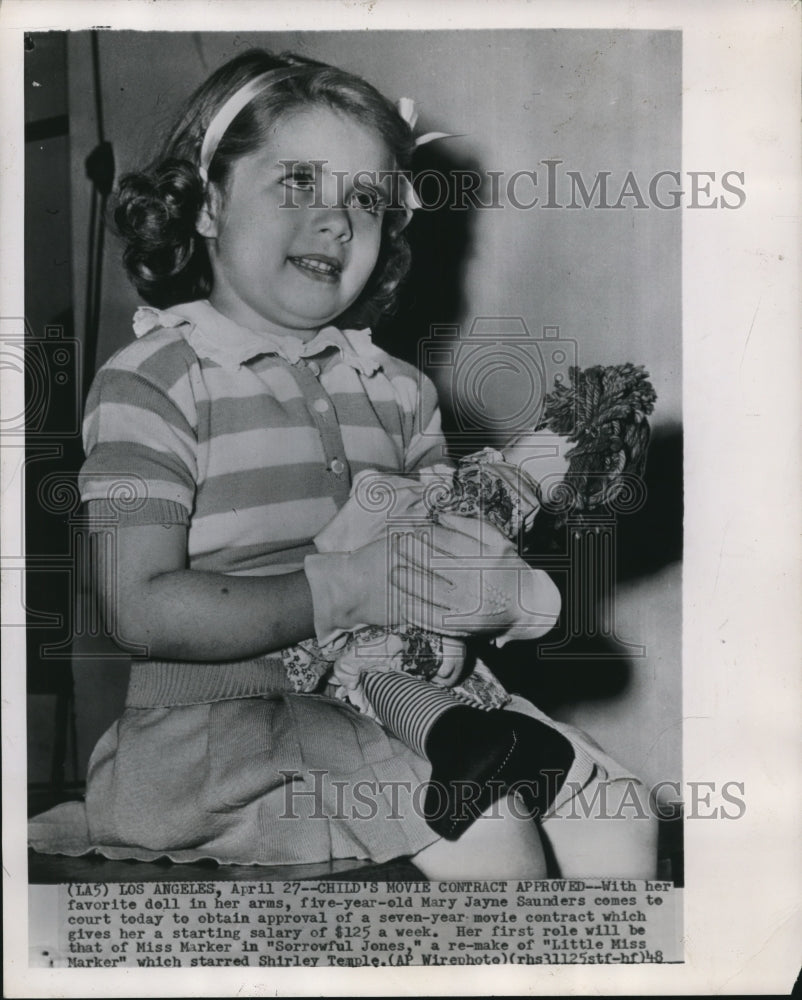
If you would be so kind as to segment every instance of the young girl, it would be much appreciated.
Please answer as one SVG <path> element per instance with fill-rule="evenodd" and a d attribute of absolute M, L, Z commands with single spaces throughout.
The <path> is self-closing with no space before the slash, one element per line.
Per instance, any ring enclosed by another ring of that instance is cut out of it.
<path fill-rule="evenodd" d="M 414 143 L 409 125 L 386 99 L 359 78 L 322 64 L 253 51 L 223 66 L 193 96 L 154 164 L 122 181 L 115 218 L 126 242 L 125 267 L 148 304 L 133 319 L 137 341 L 114 356 L 97 375 L 87 405 L 82 495 L 98 531 L 114 523 L 116 546 L 98 569 L 99 586 L 118 637 L 147 646 L 149 659 L 133 663 L 124 714 L 101 739 L 90 761 L 85 804 L 89 844 L 107 856 L 270 864 L 411 855 L 425 875 L 543 875 L 546 865 L 536 824 L 517 820 L 510 790 L 519 779 L 553 773 L 538 791 L 539 812 L 556 807 L 555 789 L 589 745 L 518 698 L 509 710 L 486 713 L 450 706 L 429 719 L 423 744 L 413 751 L 372 720 L 332 697 L 294 693 L 280 652 L 309 638 L 362 625 L 425 627 L 444 634 L 463 634 L 448 623 L 452 608 L 477 608 L 476 575 L 458 572 L 467 555 L 494 569 L 500 611 L 470 629 L 500 632 L 521 625 L 520 602 L 554 620 L 557 590 L 545 574 L 529 568 L 500 531 L 467 519 L 443 517 L 429 534 L 441 561 L 435 573 L 411 551 L 388 551 L 383 539 L 350 551 L 316 553 L 312 540 L 348 500 L 352 478 L 367 469 L 408 476 L 445 459 L 435 391 L 428 379 L 373 346 L 365 326 L 389 306 L 409 260 L 402 232 L 414 203 L 404 182 Z M 467 778 L 482 790 L 482 816 L 456 814 L 455 787 Z M 649 845 L 620 874 L 652 873 Z M 593 759 L 595 780 L 615 778 L 613 763 L 598 752 Z M 111 489 L 123 476 L 131 495 L 122 512 Z M 429 792 L 445 788 L 444 819 L 435 816 Z"/>

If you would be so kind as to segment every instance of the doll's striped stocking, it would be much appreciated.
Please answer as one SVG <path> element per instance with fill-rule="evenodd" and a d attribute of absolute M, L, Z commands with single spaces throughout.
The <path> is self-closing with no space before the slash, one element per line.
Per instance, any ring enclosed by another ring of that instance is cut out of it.
<path fill-rule="evenodd" d="M 365 670 L 360 677 L 363 691 L 379 719 L 390 732 L 423 758 L 427 756 L 425 748 L 427 737 L 433 725 L 441 715 L 461 704 L 448 689 L 440 688 L 421 678 L 399 671 L 389 671 Z"/>

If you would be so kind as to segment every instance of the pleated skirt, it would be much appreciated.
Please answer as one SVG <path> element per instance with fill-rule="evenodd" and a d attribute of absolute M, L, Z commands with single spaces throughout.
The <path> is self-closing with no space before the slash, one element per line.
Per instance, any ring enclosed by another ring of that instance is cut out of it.
<path fill-rule="evenodd" d="M 29 842 L 37 851 L 75 856 L 95 852 L 112 859 L 195 861 L 211 859 L 223 864 L 286 865 L 355 858 L 381 862 L 414 855 L 438 839 L 423 817 L 423 804 L 432 767 L 374 721 L 343 702 L 321 694 L 298 694 L 285 689 L 281 663 L 264 658 L 237 664 L 152 664 L 133 666 L 125 711 L 99 740 L 89 761 L 86 802 L 61 805 L 30 821 Z M 564 733 L 598 779 L 615 780 L 627 774 L 583 732 L 550 719 L 524 699 L 515 697 L 509 708 L 536 717 Z"/>
<path fill-rule="evenodd" d="M 337 700 L 318 695 L 275 694 L 203 704 L 150 709 L 129 708 L 101 739 L 92 756 L 87 781 L 86 814 L 91 846 L 106 856 L 149 860 L 163 855 L 180 862 L 210 858 L 222 863 L 264 865 L 320 862 L 340 858 L 367 858 L 377 862 L 414 854 L 437 839 L 421 815 L 420 803 L 431 767 L 378 725 Z"/>

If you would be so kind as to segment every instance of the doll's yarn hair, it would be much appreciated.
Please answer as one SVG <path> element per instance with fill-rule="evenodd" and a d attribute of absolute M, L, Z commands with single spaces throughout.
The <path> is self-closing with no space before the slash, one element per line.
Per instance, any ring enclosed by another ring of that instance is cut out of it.
<path fill-rule="evenodd" d="M 606 509 L 635 510 L 643 489 L 642 478 L 645 470 L 650 434 L 649 416 L 653 411 L 657 396 L 647 371 L 641 366 L 626 364 L 569 369 L 569 383 L 558 383 L 546 398 L 543 413 L 536 429 L 548 429 L 567 438 L 575 446 L 565 454 L 569 461 L 568 472 L 551 510 L 548 502 L 544 506 L 547 512 L 556 513 L 556 527 L 564 526 L 569 518 L 573 526 L 583 526 L 593 514 Z"/>
<path fill-rule="evenodd" d="M 250 81 L 268 71 L 289 66 L 309 67 L 307 72 L 276 81 L 254 97 L 233 120 L 221 140 L 208 167 L 208 180 L 225 189 L 236 160 L 258 150 L 280 118 L 321 106 L 347 115 L 379 133 L 401 171 L 409 168 L 414 147 L 411 130 L 392 103 L 359 76 L 290 53 L 277 56 L 254 48 L 223 65 L 189 97 L 176 123 L 148 167 L 122 177 L 116 197 L 113 220 L 124 243 L 123 263 L 130 278 L 145 302 L 162 309 L 179 303 L 208 296 L 212 287 L 212 273 L 204 240 L 195 231 L 196 220 L 205 200 L 205 186 L 199 168 L 201 146 L 210 122 L 229 97 Z M 341 322 L 345 325 L 370 325 L 393 307 L 398 287 L 409 269 L 409 247 L 398 225 L 402 216 L 401 210 L 386 211 L 378 261 L 365 288 Z"/>

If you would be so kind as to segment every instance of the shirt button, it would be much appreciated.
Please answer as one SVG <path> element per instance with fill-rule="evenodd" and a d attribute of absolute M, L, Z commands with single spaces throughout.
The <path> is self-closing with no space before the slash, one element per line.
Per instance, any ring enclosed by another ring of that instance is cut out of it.
<path fill-rule="evenodd" d="M 315 377 L 319 377 L 321 369 L 318 363 L 314 361 L 307 361 L 307 367 Z"/>
<path fill-rule="evenodd" d="M 342 475 L 345 469 L 345 465 L 342 461 L 338 459 L 334 459 L 332 462 L 330 467 L 332 472 L 336 475 Z"/>
<path fill-rule="evenodd" d="M 320 398 L 313 400 L 313 407 L 316 411 L 320 413 L 326 413 L 329 409 L 329 403 L 325 399 Z"/>

